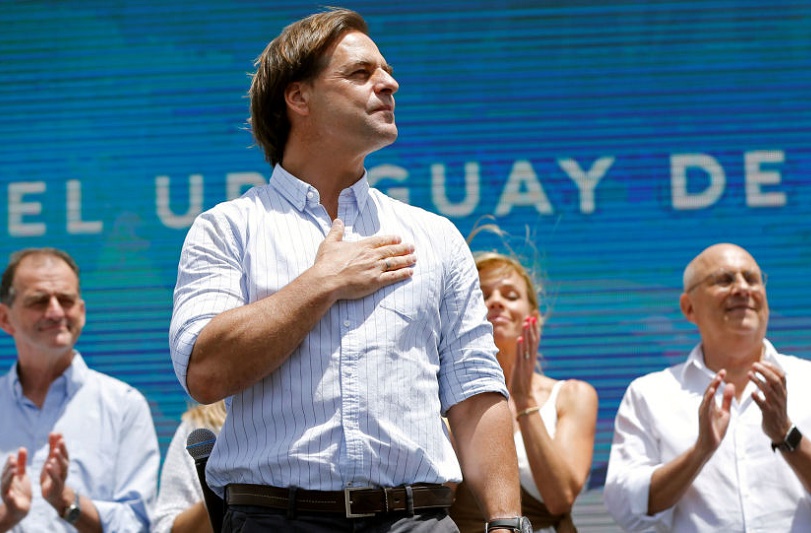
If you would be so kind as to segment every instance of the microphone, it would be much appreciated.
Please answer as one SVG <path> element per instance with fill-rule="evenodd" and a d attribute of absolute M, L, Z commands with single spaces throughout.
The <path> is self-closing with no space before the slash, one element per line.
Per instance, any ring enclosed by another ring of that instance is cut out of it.
<path fill-rule="evenodd" d="M 222 499 L 214 493 L 207 484 L 205 469 L 210 455 L 216 441 L 216 436 L 211 430 L 204 428 L 199 428 L 192 431 L 187 438 L 186 450 L 194 460 L 199 479 L 204 496 L 205 503 L 209 516 L 212 527 L 214 533 L 220 533 L 222 526 L 224 511 L 224 503 Z"/>

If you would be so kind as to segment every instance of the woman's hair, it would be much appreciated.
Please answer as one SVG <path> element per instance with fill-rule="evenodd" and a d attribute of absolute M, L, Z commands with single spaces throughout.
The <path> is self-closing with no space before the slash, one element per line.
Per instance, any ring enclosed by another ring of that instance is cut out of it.
<path fill-rule="evenodd" d="M 474 257 L 477 269 L 480 275 L 484 271 L 495 270 L 513 272 L 519 275 L 526 283 L 528 299 L 532 309 L 539 310 L 539 297 L 542 292 L 542 286 L 534 280 L 527 270 L 517 259 L 501 253 L 495 252 L 475 252 Z"/>
<path fill-rule="evenodd" d="M 522 248 L 527 248 L 532 258 L 525 260 L 520 259 L 526 254 L 520 254 L 513 248 L 508 234 L 495 223 L 477 223 L 467 238 L 467 242 L 473 250 L 472 242 L 475 237 L 484 232 L 492 233 L 498 238 L 500 248 L 507 250 L 503 252 L 491 250 L 474 251 L 473 253 L 477 269 L 480 274 L 485 270 L 498 269 L 518 274 L 526 283 L 528 298 L 532 308 L 539 311 L 545 319 L 551 306 L 546 297 L 546 288 L 539 275 L 540 268 L 537 251 L 529 235 L 523 239 Z M 532 265 L 531 269 L 525 266 L 527 263 Z M 543 306 L 543 311 L 539 308 Z"/>
<path fill-rule="evenodd" d="M 266 160 L 272 165 L 281 163 L 291 126 L 287 112 L 285 92 L 290 83 L 313 80 L 326 65 L 324 54 L 341 36 L 350 31 L 358 31 L 368 35 L 368 27 L 361 15 L 348 9 L 332 8 L 326 11 L 314 14 L 285 27 L 281 34 L 272 40 L 254 63 L 256 70 L 249 90 L 250 106 L 249 125 L 256 142 L 264 151 Z"/>
<path fill-rule="evenodd" d="M 192 406 L 182 415 L 182 419 L 192 424 L 197 427 L 202 427 L 210 429 L 216 432 L 219 432 L 226 418 L 225 402 L 222 400 L 215 403 L 207 405 L 196 405 Z"/>

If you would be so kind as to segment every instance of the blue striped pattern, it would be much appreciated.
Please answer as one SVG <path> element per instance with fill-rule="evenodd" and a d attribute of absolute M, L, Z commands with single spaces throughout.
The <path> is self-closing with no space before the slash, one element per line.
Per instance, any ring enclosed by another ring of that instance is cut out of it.
<path fill-rule="evenodd" d="M 338 215 L 346 224 L 345 240 L 355 240 L 378 234 L 397 234 L 415 245 L 417 260 L 414 277 L 357 300 L 340 300 L 320 321 L 289 359 L 268 377 L 227 401 L 229 414 L 208 464 L 209 481 L 217 490 L 229 483 L 249 483 L 330 491 L 350 486 L 390 486 L 418 482 L 438 483 L 460 479 L 460 470 L 439 414 L 471 395 L 487 391 L 506 392 L 472 258 L 463 238 L 449 221 L 389 198 L 370 188 L 365 178 L 342 193 Z M 269 185 L 253 189 L 235 201 L 224 203 L 201 215 L 191 228 L 181 255 L 170 336 L 176 373 L 183 384 L 190 352 L 198 332 L 218 313 L 272 295 L 313 264 L 318 249 L 332 223 L 318 200 L 318 192 L 277 167 Z M 221 354 L 239 364 L 239 353 Z"/>

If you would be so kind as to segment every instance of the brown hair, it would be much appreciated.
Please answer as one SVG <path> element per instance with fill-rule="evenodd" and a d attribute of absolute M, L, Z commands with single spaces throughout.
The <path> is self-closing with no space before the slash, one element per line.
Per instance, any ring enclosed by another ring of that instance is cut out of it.
<path fill-rule="evenodd" d="M 13 283 L 16 272 L 22 260 L 30 256 L 51 256 L 62 260 L 73 270 L 76 275 L 78 281 L 80 272 L 78 266 L 74 259 L 66 252 L 52 247 L 42 247 L 40 248 L 27 248 L 15 252 L 10 256 L 10 260 L 3 273 L 0 282 L 0 303 L 11 306 L 15 298 L 15 294 Z"/>
<path fill-rule="evenodd" d="M 357 13 L 347 9 L 331 8 L 326 11 L 308 16 L 285 27 L 281 34 L 272 40 L 254 63 L 256 69 L 249 89 L 250 111 L 249 125 L 256 142 L 263 150 L 267 161 L 272 165 L 281 163 L 291 127 L 284 95 L 286 89 L 292 82 L 313 80 L 325 66 L 322 57 L 326 50 L 345 33 L 353 30 L 368 34 L 368 28 L 364 19 Z"/>
<path fill-rule="evenodd" d="M 491 233 L 499 238 L 502 247 L 506 248 L 509 253 L 501 253 L 493 251 L 478 251 L 473 253 L 477 269 L 480 275 L 483 270 L 493 269 L 516 273 L 525 281 L 529 302 L 532 308 L 539 311 L 544 319 L 548 317 L 550 309 L 549 303 L 545 299 L 545 286 L 535 274 L 535 267 L 531 270 L 525 267 L 519 258 L 519 254 L 514 251 L 509 241 L 509 235 L 495 223 L 486 222 L 492 216 L 485 216 L 476 223 L 465 241 L 470 245 L 475 237 L 485 232 Z M 535 265 L 539 263 L 536 250 L 530 237 L 528 229 L 527 234 L 523 240 L 523 245 L 529 248 L 532 253 L 533 260 L 531 264 Z M 545 311 L 539 309 L 542 299 Z"/>

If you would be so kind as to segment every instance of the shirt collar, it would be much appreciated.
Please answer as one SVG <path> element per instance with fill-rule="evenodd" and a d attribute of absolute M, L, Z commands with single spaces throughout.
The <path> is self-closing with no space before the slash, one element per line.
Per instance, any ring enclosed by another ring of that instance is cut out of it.
<path fill-rule="evenodd" d="M 781 357 L 772 344 L 768 340 L 764 339 L 764 351 L 763 355 L 762 360 L 773 364 L 781 370 L 785 372 L 785 370 L 780 362 Z"/>
<path fill-rule="evenodd" d="M 71 363 L 67 369 L 52 383 L 51 387 L 55 390 L 55 388 L 62 388 L 67 397 L 72 397 L 78 390 L 86 380 L 89 369 L 78 351 L 74 351 Z M 18 372 L 19 362 L 15 361 L 10 372 L 12 389 L 14 397 L 16 401 L 21 401 L 23 397 L 23 393 Z"/>
<path fill-rule="evenodd" d="M 296 177 L 277 164 L 273 169 L 270 184 L 299 211 L 303 211 L 308 204 L 320 204 L 320 194 L 316 188 Z M 350 201 L 354 200 L 358 211 L 362 210 L 369 196 L 370 187 L 367 178 L 367 173 L 364 169 L 363 175 L 352 185 L 341 192 L 339 205 L 346 199 Z"/>
<path fill-rule="evenodd" d="M 683 375 L 692 370 L 697 371 L 712 378 L 715 373 L 710 370 L 705 364 L 703 351 L 701 342 L 694 347 L 690 353 L 686 362 L 683 368 Z M 687 376 L 683 376 L 683 378 Z"/>
<path fill-rule="evenodd" d="M 716 373 L 707 367 L 705 363 L 703 351 L 701 342 L 692 349 L 683 368 L 683 375 L 691 369 L 697 370 L 712 378 Z M 763 351 L 762 360 L 768 362 L 772 363 L 782 370 L 783 368 L 779 361 L 779 355 L 774 347 L 768 340 L 764 339 L 763 344 L 764 349 Z"/>
<path fill-rule="evenodd" d="M 67 394 L 68 397 L 72 397 L 84 383 L 86 380 L 89 372 L 89 368 L 78 351 L 74 351 L 74 355 L 71 364 L 62 375 L 66 380 Z"/>

